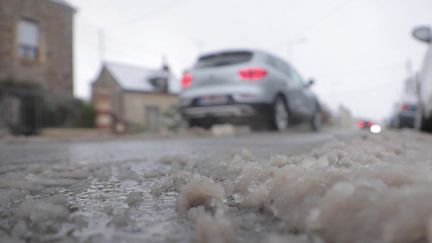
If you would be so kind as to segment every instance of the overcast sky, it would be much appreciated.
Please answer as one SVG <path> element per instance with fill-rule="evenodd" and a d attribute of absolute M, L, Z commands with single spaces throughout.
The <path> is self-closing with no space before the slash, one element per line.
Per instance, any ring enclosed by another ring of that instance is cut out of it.
<path fill-rule="evenodd" d="M 226 48 L 257 48 L 271 52 L 291 62 L 305 78 L 315 78 L 316 84 L 313 88 L 323 102 L 335 110 L 341 103 L 349 108 L 356 116 L 378 119 L 384 118 L 390 114 L 393 105 L 401 94 L 402 84 L 407 75 L 407 61 L 411 61 L 414 71 L 420 68 L 427 47 L 411 38 L 412 27 L 419 25 L 432 25 L 432 0 L 264 0 L 157 0 L 67 0 L 77 8 L 75 32 L 75 95 L 88 99 L 90 92 L 90 84 L 96 77 L 99 71 L 101 57 L 106 61 L 138 65 L 150 68 L 159 68 L 164 55 L 177 76 L 195 61 L 198 53 Z M 99 35 L 103 29 L 104 48 L 100 48 Z M 179 84 L 174 84 L 174 89 L 179 88 Z"/>

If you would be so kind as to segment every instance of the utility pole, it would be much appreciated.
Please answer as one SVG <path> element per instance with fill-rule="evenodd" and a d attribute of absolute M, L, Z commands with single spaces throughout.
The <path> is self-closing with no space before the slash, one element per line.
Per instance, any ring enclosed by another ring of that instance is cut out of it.
<path fill-rule="evenodd" d="M 99 50 L 99 60 L 101 64 L 102 66 L 105 60 L 105 41 L 105 33 L 103 29 L 101 27 L 98 32 Z"/>

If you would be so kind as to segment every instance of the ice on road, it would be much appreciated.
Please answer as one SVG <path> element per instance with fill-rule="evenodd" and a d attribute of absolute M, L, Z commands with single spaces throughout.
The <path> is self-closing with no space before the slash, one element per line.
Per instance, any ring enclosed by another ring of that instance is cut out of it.
<path fill-rule="evenodd" d="M 432 136 L 409 131 L 396 132 L 386 131 L 378 135 L 363 133 L 338 136 L 330 134 L 269 134 L 247 135 L 239 137 L 150 141 L 127 141 L 75 144 L 0 144 L 0 242 L 215 242 L 432 242 Z"/>

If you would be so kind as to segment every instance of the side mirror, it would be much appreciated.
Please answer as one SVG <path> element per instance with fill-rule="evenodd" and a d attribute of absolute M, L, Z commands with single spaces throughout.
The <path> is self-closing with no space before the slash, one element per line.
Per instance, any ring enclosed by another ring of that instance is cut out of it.
<path fill-rule="evenodd" d="M 427 43 L 432 43 L 432 29 L 429 27 L 425 26 L 421 26 L 416 28 L 415 28 L 412 34 L 414 38 L 415 38 L 420 41 Z"/>
<path fill-rule="evenodd" d="M 305 87 L 308 88 L 312 86 L 314 83 L 315 85 L 315 80 L 314 79 L 310 79 L 306 84 Z"/>

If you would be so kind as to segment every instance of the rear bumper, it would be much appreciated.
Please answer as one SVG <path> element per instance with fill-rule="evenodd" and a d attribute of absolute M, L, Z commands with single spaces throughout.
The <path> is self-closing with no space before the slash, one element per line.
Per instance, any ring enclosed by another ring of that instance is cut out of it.
<path fill-rule="evenodd" d="M 184 117 L 193 119 L 204 118 L 233 119 L 242 118 L 248 119 L 254 117 L 268 117 L 271 113 L 271 105 L 267 104 L 230 104 L 226 105 L 201 106 L 183 107 L 181 108 L 181 112 Z"/>
<path fill-rule="evenodd" d="M 199 118 L 212 116 L 217 117 L 245 117 L 252 116 L 256 114 L 256 110 L 250 106 L 246 105 L 223 105 L 219 106 L 196 107 L 183 108 L 182 113 L 187 117 Z"/>
<path fill-rule="evenodd" d="M 206 85 L 194 87 L 184 90 L 180 94 L 180 107 L 204 106 L 201 104 L 199 104 L 198 100 L 204 97 L 215 96 L 226 96 L 229 100 L 226 104 L 256 104 L 271 103 L 273 100 L 274 94 L 270 91 L 267 90 L 265 86 L 261 86 L 257 84 L 253 84 L 244 82 L 238 83 L 228 83 L 221 85 Z"/>

